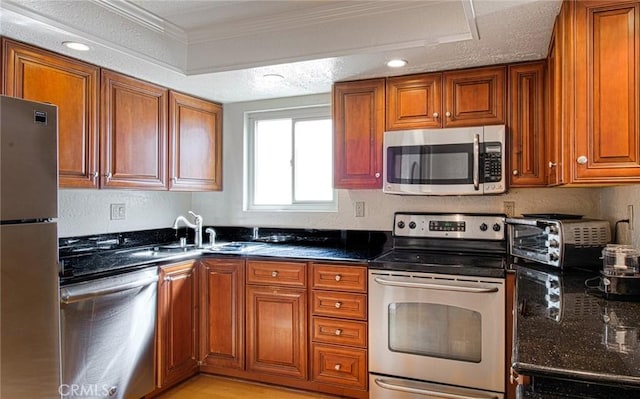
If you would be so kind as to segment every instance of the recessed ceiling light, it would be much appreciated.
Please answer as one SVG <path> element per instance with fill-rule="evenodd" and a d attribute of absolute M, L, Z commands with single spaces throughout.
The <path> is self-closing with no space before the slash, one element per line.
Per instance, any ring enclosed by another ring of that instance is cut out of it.
<path fill-rule="evenodd" d="M 389 61 L 388 60 L 387 65 L 388 67 L 397 68 L 406 66 L 408 62 L 406 60 L 402 59 L 393 59 Z"/>
<path fill-rule="evenodd" d="M 89 46 L 82 43 L 69 41 L 62 42 L 62 44 L 70 49 L 71 49 L 79 51 L 86 51 L 91 50 Z"/>

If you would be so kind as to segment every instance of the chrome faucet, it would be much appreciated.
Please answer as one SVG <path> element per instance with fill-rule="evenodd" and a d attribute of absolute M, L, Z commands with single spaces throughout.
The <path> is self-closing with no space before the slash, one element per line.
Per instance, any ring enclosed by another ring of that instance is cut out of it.
<path fill-rule="evenodd" d="M 198 215 L 191 211 L 188 212 L 195 217 L 194 223 L 189 222 L 184 216 L 178 216 L 175 220 L 172 229 L 178 229 L 181 220 L 186 226 L 195 230 L 195 238 L 194 243 L 197 248 L 202 248 L 202 233 L 203 219 L 201 215 Z"/>
<path fill-rule="evenodd" d="M 216 233 L 214 229 L 210 227 L 205 230 L 206 235 L 207 234 L 209 234 L 209 245 L 212 249 L 214 247 L 216 238 Z"/>

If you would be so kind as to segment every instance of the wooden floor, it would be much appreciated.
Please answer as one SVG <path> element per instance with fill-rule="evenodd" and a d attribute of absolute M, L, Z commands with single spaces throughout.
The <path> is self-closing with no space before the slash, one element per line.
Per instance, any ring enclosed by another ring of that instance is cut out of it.
<path fill-rule="evenodd" d="M 161 395 L 156 399 L 243 399 L 252 398 L 269 399 L 334 399 L 338 397 L 333 396 L 277 387 L 264 384 L 242 381 L 221 377 L 201 374 L 181 384 Z"/>

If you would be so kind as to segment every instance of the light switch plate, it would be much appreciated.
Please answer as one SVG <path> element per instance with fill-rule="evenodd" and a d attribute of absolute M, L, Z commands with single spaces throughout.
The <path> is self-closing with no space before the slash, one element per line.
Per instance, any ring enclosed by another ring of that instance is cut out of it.
<path fill-rule="evenodd" d="M 115 204 L 111 204 L 110 207 L 110 219 L 113 220 L 124 220 L 126 216 L 125 212 L 126 208 L 124 203 L 119 203 Z"/>

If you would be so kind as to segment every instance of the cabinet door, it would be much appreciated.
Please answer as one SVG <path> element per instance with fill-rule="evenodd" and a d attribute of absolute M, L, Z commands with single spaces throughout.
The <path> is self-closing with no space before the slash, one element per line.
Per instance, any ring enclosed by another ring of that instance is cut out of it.
<path fill-rule="evenodd" d="M 248 285 L 247 290 L 247 370 L 296 378 L 303 380 L 307 379 L 307 311 L 306 290 L 300 289 Z"/>
<path fill-rule="evenodd" d="M 564 77 L 563 68 L 567 63 L 565 59 L 564 43 L 567 9 L 565 4 L 556 19 L 550 43 L 547 64 L 547 123 L 546 153 L 547 157 L 547 183 L 550 187 L 566 183 L 564 176 L 564 135 L 567 131 L 563 127 L 563 121 L 569 119 L 563 110 L 563 105 L 567 103 L 562 94 L 567 90 L 567 83 Z"/>
<path fill-rule="evenodd" d="M 574 64 L 575 70 L 575 111 L 574 150 L 571 161 L 573 182 L 579 183 L 588 182 L 640 182 L 640 1 L 617 2 L 608 1 L 575 2 L 575 17 L 576 47 Z"/>
<path fill-rule="evenodd" d="M 408 76 L 404 76 L 388 78 L 386 82 L 386 130 L 396 130 L 422 128 L 436 128 L 441 127 L 442 99 L 442 74 L 434 73 Z"/>
<path fill-rule="evenodd" d="M 201 287 L 202 291 L 201 298 L 202 302 L 201 325 L 201 357 L 203 366 L 223 367 L 240 370 L 244 370 L 244 306 L 244 295 L 245 291 L 244 278 L 244 261 L 239 259 L 228 260 L 216 259 L 206 259 L 202 261 Z"/>
<path fill-rule="evenodd" d="M 183 94 L 174 92 L 169 92 L 169 151 L 170 157 L 169 170 L 170 176 L 169 189 L 175 191 L 213 191 L 222 189 L 222 109 L 220 105 Z"/>
<path fill-rule="evenodd" d="M 488 67 L 468 70 L 450 72 L 444 73 L 445 91 L 445 104 L 444 127 L 455 127 L 484 125 L 505 124 L 505 67 Z"/>
<path fill-rule="evenodd" d="M 545 143 L 545 118 L 544 97 L 545 93 L 544 85 L 545 61 L 533 63 L 510 65 L 508 70 L 509 78 L 509 124 L 511 155 L 510 187 L 518 187 L 545 186 L 547 181 L 547 175 Z"/>
<path fill-rule="evenodd" d="M 10 96 L 54 104 L 58 106 L 58 148 L 59 186 L 63 188 L 98 188 L 98 83 L 99 67 L 3 38 L 2 42 L 3 52 L 3 93 Z"/>
<path fill-rule="evenodd" d="M 135 188 L 151 190 L 167 190 L 167 123 L 168 94 L 165 88 L 145 82 L 110 71 L 102 70 L 101 83 L 101 184 L 102 188 Z"/>
<path fill-rule="evenodd" d="M 159 372 L 158 387 L 165 387 L 194 375 L 198 370 L 198 289 L 196 267 L 195 261 L 188 261 L 160 268 L 158 302 L 158 362 Z"/>
<path fill-rule="evenodd" d="M 382 187 L 382 145 L 384 129 L 384 103 L 385 79 L 373 79 L 364 81 L 338 83 L 334 85 L 333 90 L 332 114 L 334 131 L 334 187 L 348 189 L 373 189 Z"/>

